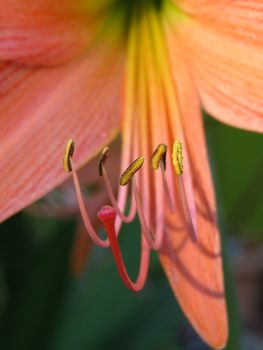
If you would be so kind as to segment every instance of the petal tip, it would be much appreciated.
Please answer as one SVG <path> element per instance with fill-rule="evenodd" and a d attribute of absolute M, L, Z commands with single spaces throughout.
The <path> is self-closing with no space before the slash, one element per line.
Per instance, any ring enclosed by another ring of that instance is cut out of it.
<path fill-rule="evenodd" d="M 225 313 L 222 319 L 218 326 L 217 331 L 203 332 L 199 332 L 200 335 L 205 342 L 213 349 L 218 350 L 225 349 L 228 339 L 229 334 L 227 317 Z"/>

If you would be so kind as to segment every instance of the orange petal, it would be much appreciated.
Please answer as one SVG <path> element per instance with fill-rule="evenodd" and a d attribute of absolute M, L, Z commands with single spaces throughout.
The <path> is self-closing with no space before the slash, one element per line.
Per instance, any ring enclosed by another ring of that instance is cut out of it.
<path fill-rule="evenodd" d="M 183 221 L 177 211 L 173 214 L 167 213 L 166 229 L 163 246 L 160 252 L 160 258 L 172 288 L 184 312 L 201 337 L 213 348 L 223 348 L 228 338 L 228 330 L 221 257 L 220 249 L 220 239 L 217 225 L 215 200 L 207 157 L 206 147 L 201 117 L 199 100 L 189 73 L 183 60 L 183 56 L 177 44 L 176 46 L 169 45 L 170 60 L 172 64 L 174 81 L 176 85 L 179 104 L 185 136 L 186 144 L 190 165 L 189 170 L 192 174 L 194 189 L 195 204 L 197 209 L 197 223 L 199 239 L 199 244 L 192 243 Z M 175 44 L 173 34 L 168 31 L 167 38 L 169 44 Z"/>
<path fill-rule="evenodd" d="M 83 0 L 37 0 L 18 0 L 14 1 L 6 0 L 1 0 L 0 7 L 0 60 L 15 60 L 16 62 L 30 64 L 55 64 L 66 61 L 84 50 L 91 42 L 98 33 L 99 27 L 105 18 L 105 11 L 111 0 L 105 1 L 104 6 L 100 0 L 97 5 L 95 0 L 90 1 L 87 5 Z"/>
<path fill-rule="evenodd" d="M 218 1 L 212 0 L 173 0 L 178 7 L 187 13 L 196 15 L 196 14 L 200 15 L 201 14 L 207 14 L 216 11 L 220 11 L 222 7 L 223 7 L 233 0 L 216 0 Z"/>
<path fill-rule="evenodd" d="M 185 56 L 188 61 L 203 104 L 207 111 L 222 122 L 238 127 L 259 132 L 263 131 L 263 44 L 262 38 L 263 28 L 263 4 L 257 1 L 246 1 L 239 0 L 231 2 L 220 10 L 203 16 L 184 18 L 177 20 L 174 36 L 178 36 L 184 48 Z"/>
<path fill-rule="evenodd" d="M 4 63 L 0 67 L 0 136 L 1 140 L 0 157 L 1 170 L 0 177 L 0 222 L 42 196 L 59 184 L 67 177 L 62 166 L 62 158 L 67 140 L 72 137 L 76 143 L 76 151 L 74 156 L 78 165 L 83 164 L 104 144 L 116 133 L 119 123 L 119 106 L 122 76 L 122 50 L 109 40 L 107 45 L 103 41 L 100 47 L 95 47 L 88 57 L 84 56 L 73 62 L 56 68 L 28 68 Z"/>
<path fill-rule="evenodd" d="M 185 67 L 179 59 L 178 44 L 171 47 L 174 51 L 169 52 L 171 57 L 167 57 L 163 32 L 159 26 L 160 22 L 154 11 L 148 11 L 132 28 L 129 46 L 129 62 L 133 64 L 133 73 L 127 83 L 128 89 L 131 93 L 131 103 L 126 107 L 132 116 L 133 133 L 130 140 L 133 150 L 134 156 L 144 155 L 147 164 L 155 147 L 159 143 L 166 143 L 170 154 L 175 137 L 179 138 L 184 144 L 184 150 L 192 149 L 195 136 L 192 131 L 197 129 L 196 142 L 194 146 L 200 155 L 200 161 L 204 162 L 203 167 L 204 174 L 201 178 L 200 184 L 196 185 L 194 176 L 198 176 L 200 167 L 196 168 L 196 153 L 184 153 L 185 166 L 186 192 L 187 199 L 193 219 L 195 214 L 199 230 L 201 250 L 190 241 L 185 223 L 180 221 L 181 216 L 178 212 L 177 208 L 171 223 L 165 222 L 163 214 L 164 207 L 161 182 L 145 166 L 137 175 L 140 188 L 144 213 L 147 221 L 160 234 L 165 223 L 165 241 L 160 253 L 160 257 L 166 273 L 179 302 L 192 324 L 205 341 L 214 347 L 219 347 L 225 344 L 227 336 L 227 325 L 221 260 L 221 255 L 212 258 L 208 255 L 213 255 L 220 250 L 220 243 L 214 215 L 215 207 L 214 197 L 206 155 L 206 149 L 203 141 L 202 126 L 200 120 L 200 107 L 194 88 L 186 78 Z M 171 194 L 177 196 L 176 183 L 171 165 L 171 158 L 167 163 L 166 173 Z M 189 274 L 200 281 L 198 287 L 189 280 Z M 180 253 L 176 249 L 181 243 L 182 238 L 185 242 Z M 181 264 L 189 269 L 186 275 L 181 270 Z M 124 125 L 130 121 L 126 113 Z M 175 71 L 171 72 L 169 58 Z M 216 296 L 208 293 L 210 288 Z M 173 72 L 174 81 L 170 78 Z M 209 209 L 205 208 L 208 201 Z M 206 290 L 200 289 L 200 285 Z M 178 101 L 184 102 L 179 105 Z"/>

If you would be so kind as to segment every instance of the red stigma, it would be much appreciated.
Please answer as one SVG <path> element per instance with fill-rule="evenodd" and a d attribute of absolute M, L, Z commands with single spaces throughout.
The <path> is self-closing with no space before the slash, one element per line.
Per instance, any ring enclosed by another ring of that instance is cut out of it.
<path fill-rule="evenodd" d="M 116 216 L 116 211 L 113 207 L 106 205 L 108 206 L 103 206 L 99 212 L 97 214 L 98 219 L 104 223 L 104 222 L 110 220 L 115 220 Z"/>

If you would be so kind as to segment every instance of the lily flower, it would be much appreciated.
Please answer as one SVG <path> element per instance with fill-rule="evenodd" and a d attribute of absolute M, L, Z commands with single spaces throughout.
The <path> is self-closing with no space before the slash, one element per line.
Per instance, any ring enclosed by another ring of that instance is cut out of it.
<path fill-rule="evenodd" d="M 1 141 L 0 156 L 1 161 L 0 184 L 0 221 L 4 220 L 61 184 L 68 177 L 61 165 L 61 156 L 69 136 L 77 142 L 77 149 L 74 159 L 68 157 L 76 181 L 76 170 L 93 157 L 120 132 L 122 137 L 121 169 L 128 169 L 137 208 L 143 228 L 142 241 L 146 256 L 149 248 L 158 249 L 161 262 L 173 291 L 190 322 L 204 340 L 214 348 L 223 348 L 227 339 L 227 323 L 219 237 L 216 215 L 216 204 L 210 172 L 201 115 L 202 107 L 219 120 L 233 126 L 259 132 L 263 132 L 263 47 L 262 43 L 263 25 L 263 3 L 259 0 L 88 0 L 2 0 L 0 4 L 0 130 Z M 170 156 L 175 139 L 182 141 L 184 161 L 177 143 L 173 163 L 169 157 L 164 171 L 164 157 L 155 172 L 148 166 L 158 145 L 165 145 Z M 115 207 L 100 212 L 116 255 L 116 233 L 121 225 L 113 226 L 113 220 L 117 211 Z M 124 211 L 128 190 L 122 186 L 117 201 L 120 212 Z M 145 166 L 132 176 L 132 160 L 145 158 Z M 148 227 L 155 232 L 150 238 Z M 154 240 L 161 236 L 159 244 Z M 183 164 L 183 175 L 179 169 Z"/>

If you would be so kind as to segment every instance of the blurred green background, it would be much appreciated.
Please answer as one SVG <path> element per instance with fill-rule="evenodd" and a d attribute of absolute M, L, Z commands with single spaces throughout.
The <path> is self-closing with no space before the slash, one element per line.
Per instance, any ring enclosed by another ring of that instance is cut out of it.
<path fill-rule="evenodd" d="M 178 306 L 159 264 L 156 254 L 152 254 L 150 274 L 145 289 L 136 295 L 126 290 L 117 274 L 110 251 L 94 247 L 89 251 L 83 272 L 79 278 L 73 276 L 70 267 L 72 247 L 77 223 L 72 219 L 64 220 L 41 218 L 24 213 L 20 213 L 0 225 L 0 349 L 11 350 L 88 350 L 120 349 L 135 350 L 203 350 L 208 349 L 191 328 Z M 256 350 L 263 349 L 263 259 L 263 206 L 262 191 L 263 169 L 263 139 L 261 135 L 250 133 L 225 126 L 204 115 L 211 163 L 217 195 L 221 230 L 224 249 L 224 263 L 230 322 L 230 338 L 226 350 Z M 138 222 L 127 227 L 120 239 L 129 270 L 134 276 L 137 270 L 139 254 L 139 237 Z"/>

